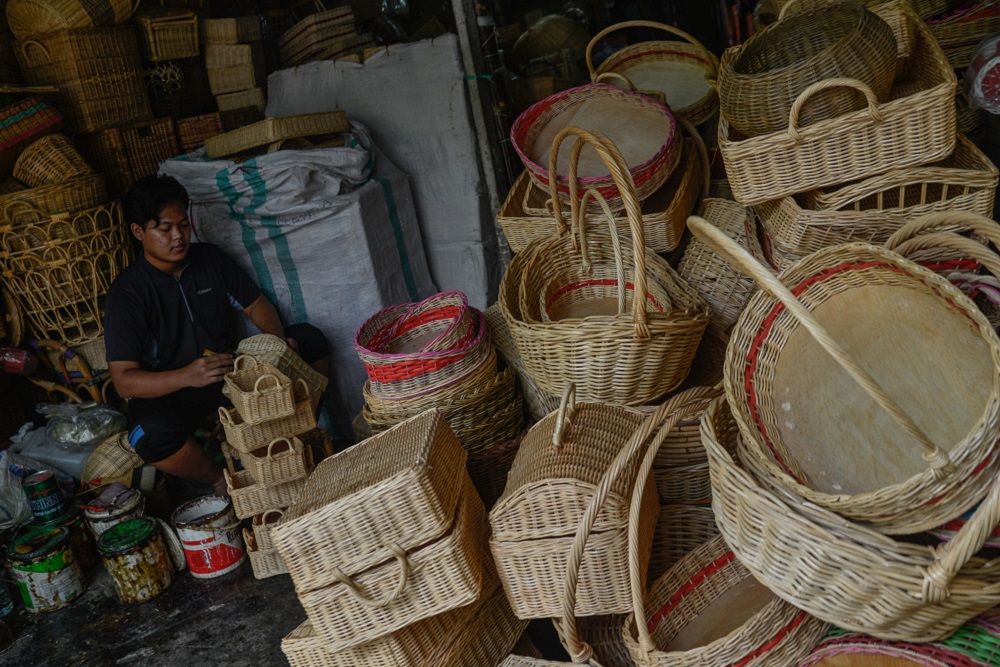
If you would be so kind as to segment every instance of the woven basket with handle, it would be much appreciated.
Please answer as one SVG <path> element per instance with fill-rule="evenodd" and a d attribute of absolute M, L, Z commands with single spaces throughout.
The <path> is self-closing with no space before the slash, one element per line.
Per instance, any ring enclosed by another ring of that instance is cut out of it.
<path fill-rule="evenodd" d="M 296 384 L 302 379 L 308 389 L 313 408 L 316 407 L 328 385 L 328 378 L 314 369 L 301 358 L 298 353 L 290 348 L 286 340 L 270 334 L 259 334 L 241 340 L 237 348 L 237 354 L 250 356 L 260 363 L 271 365 L 287 376 Z"/>
<path fill-rule="evenodd" d="M 22 152 L 13 166 L 13 177 L 31 187 L 39 187 L 63 182 L 93 173 L 94 169 L 85 161 L 68 137 L 60 134 L 50 134 L 35 141 Z"/>
<path fill-rule="evenodd" d="M 153 7 L 144 7 L 138 11 L 134 18 L 138 31 L 139 39 L 145 61 L 157 62 L 196 57 L 201 53 L 198 32 L 198 18 L 194 12 L 177 9 L 168 9 Z"/>
<path fill-rule="evenodd" d="M 288 572 L 278 552 L 274 549 L 266 549 L 259 546 L 255 537 L 255 533 L 244 527 L 242 531 L 244 541 L 251 564 L 255 579 L 262 579 Z"/>
<path fill-rule="evenodd" d="M 295 390 L 295 405 L 293 413 L 288 416 L 250 424 L 244 420 L 236 409 L 219 408 L 219 416 L 229 445 L 240 454 L 247 453 L 262 446 L 266 446 L 275 438 L 297 436 L 316 428 L 316 424 L 309 389 L 300 382 L 296 382 Z"/>
<path fill-rule="evenodd" d="M 241 454 L 229 448 L 223 448 L 231 458 L 238 458 L 257 483 L 266 486 L 273 486 L 307 477 L 312 467 L 311 451 L 307 451 L 301 440 L 295 437 L 280 437 L 274 439 L 266 446 Z"/>
<path fill-rule="evenodd" d="M 238 357 L 234 363 L 234 370 L 226 374 L 225 379 L 231 401 L 245 423 L 253 424 L 289 416 L 295 414 L 295 403 L 291 380 L 271 365 L 258 363 L 254 358 L 244 355 Z"/>

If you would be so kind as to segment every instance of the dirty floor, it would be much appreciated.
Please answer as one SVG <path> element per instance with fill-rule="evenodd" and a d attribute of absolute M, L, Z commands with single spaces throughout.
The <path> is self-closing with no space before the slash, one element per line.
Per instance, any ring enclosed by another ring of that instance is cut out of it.
<path fill-rule="evenodd" d="M 162 596 L 138 606 L 119 603 L 107 572 L 99 565 L 88 573 L 88 591 L 64 609 L 36 616 L 21 609 L 6 619 L 16 639 L 11 647 L 0 653 L 0 667 L 100 667 L 138 665 L 145 667 L 227 667 L 280 666 L 288 664 L 280 648 L 280 639 L 305 619 L 305 613 L 296 597 L 289 576 L 281 575 L 262 580 L 255 580 L 248 560 L 235 572 L 211 580 L 194 579 L 187 571 L 180 573 L 173 584 Z"/>

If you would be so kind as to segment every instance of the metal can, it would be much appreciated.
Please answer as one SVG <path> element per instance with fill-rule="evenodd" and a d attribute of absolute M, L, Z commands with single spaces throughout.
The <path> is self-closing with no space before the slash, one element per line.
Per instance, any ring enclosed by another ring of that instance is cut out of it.
<path fill-rule="evenodd" d="M 140 603 L 150 600 L 166 591 L 175 578 L 175 570 L 165 543 L 160 524 L 154 518 L 143 517 L 131 519 L 115 525 L 103 533 L 98 540 L 98 550 L 107 571 L 111 576 L 116 593 L 121 601 L 127 603 Z"/>
<path fill-rule="evenodd" d="M 42 470 L 23 479 L 22 486 L 37 522 L 42 523 L 52 522 L 63 514 L 64 503 L 53 471 Z"/>
<path fill-rule="evenodd" d="M 27 611 L 34 613 L 54 611 L 63 607 L 80 596 L 85 590 L 79 565 L 74 556 L 70 543 L 70 531 L 64 527 L 32 526 L 15 537 L 7 548 L 6 555 L 9 566 L 15 577 Z"/>

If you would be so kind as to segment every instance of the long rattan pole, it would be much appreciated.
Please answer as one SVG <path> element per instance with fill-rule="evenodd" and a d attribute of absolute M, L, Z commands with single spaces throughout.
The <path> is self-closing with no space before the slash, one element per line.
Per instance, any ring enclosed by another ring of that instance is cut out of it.
<path fill-rule="evenodd" d="M 878 383 L 873 377 L 854 360 L 792 293 L 771 271 L 764 267 L 732 239 L 702 218 L 691 216 L 688 220 L 688 226 L 693 234 L 732 265 L 755 280 L 759 286 L 780 301 L 835 361 L 918 443 L 923 451 L 922 457 L 932 468 L 935 479 L 943 479 L 955 471 L 947 453 L 931 441 L 898 404 Z"/>

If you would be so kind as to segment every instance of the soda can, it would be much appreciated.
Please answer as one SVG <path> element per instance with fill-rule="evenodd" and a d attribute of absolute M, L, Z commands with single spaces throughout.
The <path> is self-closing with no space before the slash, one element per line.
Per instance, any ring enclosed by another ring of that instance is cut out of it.
<path fill-rule="evenodd" d="M 56 519 L 62 515 L 64 508 L 63 498 L 60 493 L 55 475 L 52 471 L 43 470 L 24 478 L 22 485 L 32 511 L 38 523 L 46 523 Z"/>

